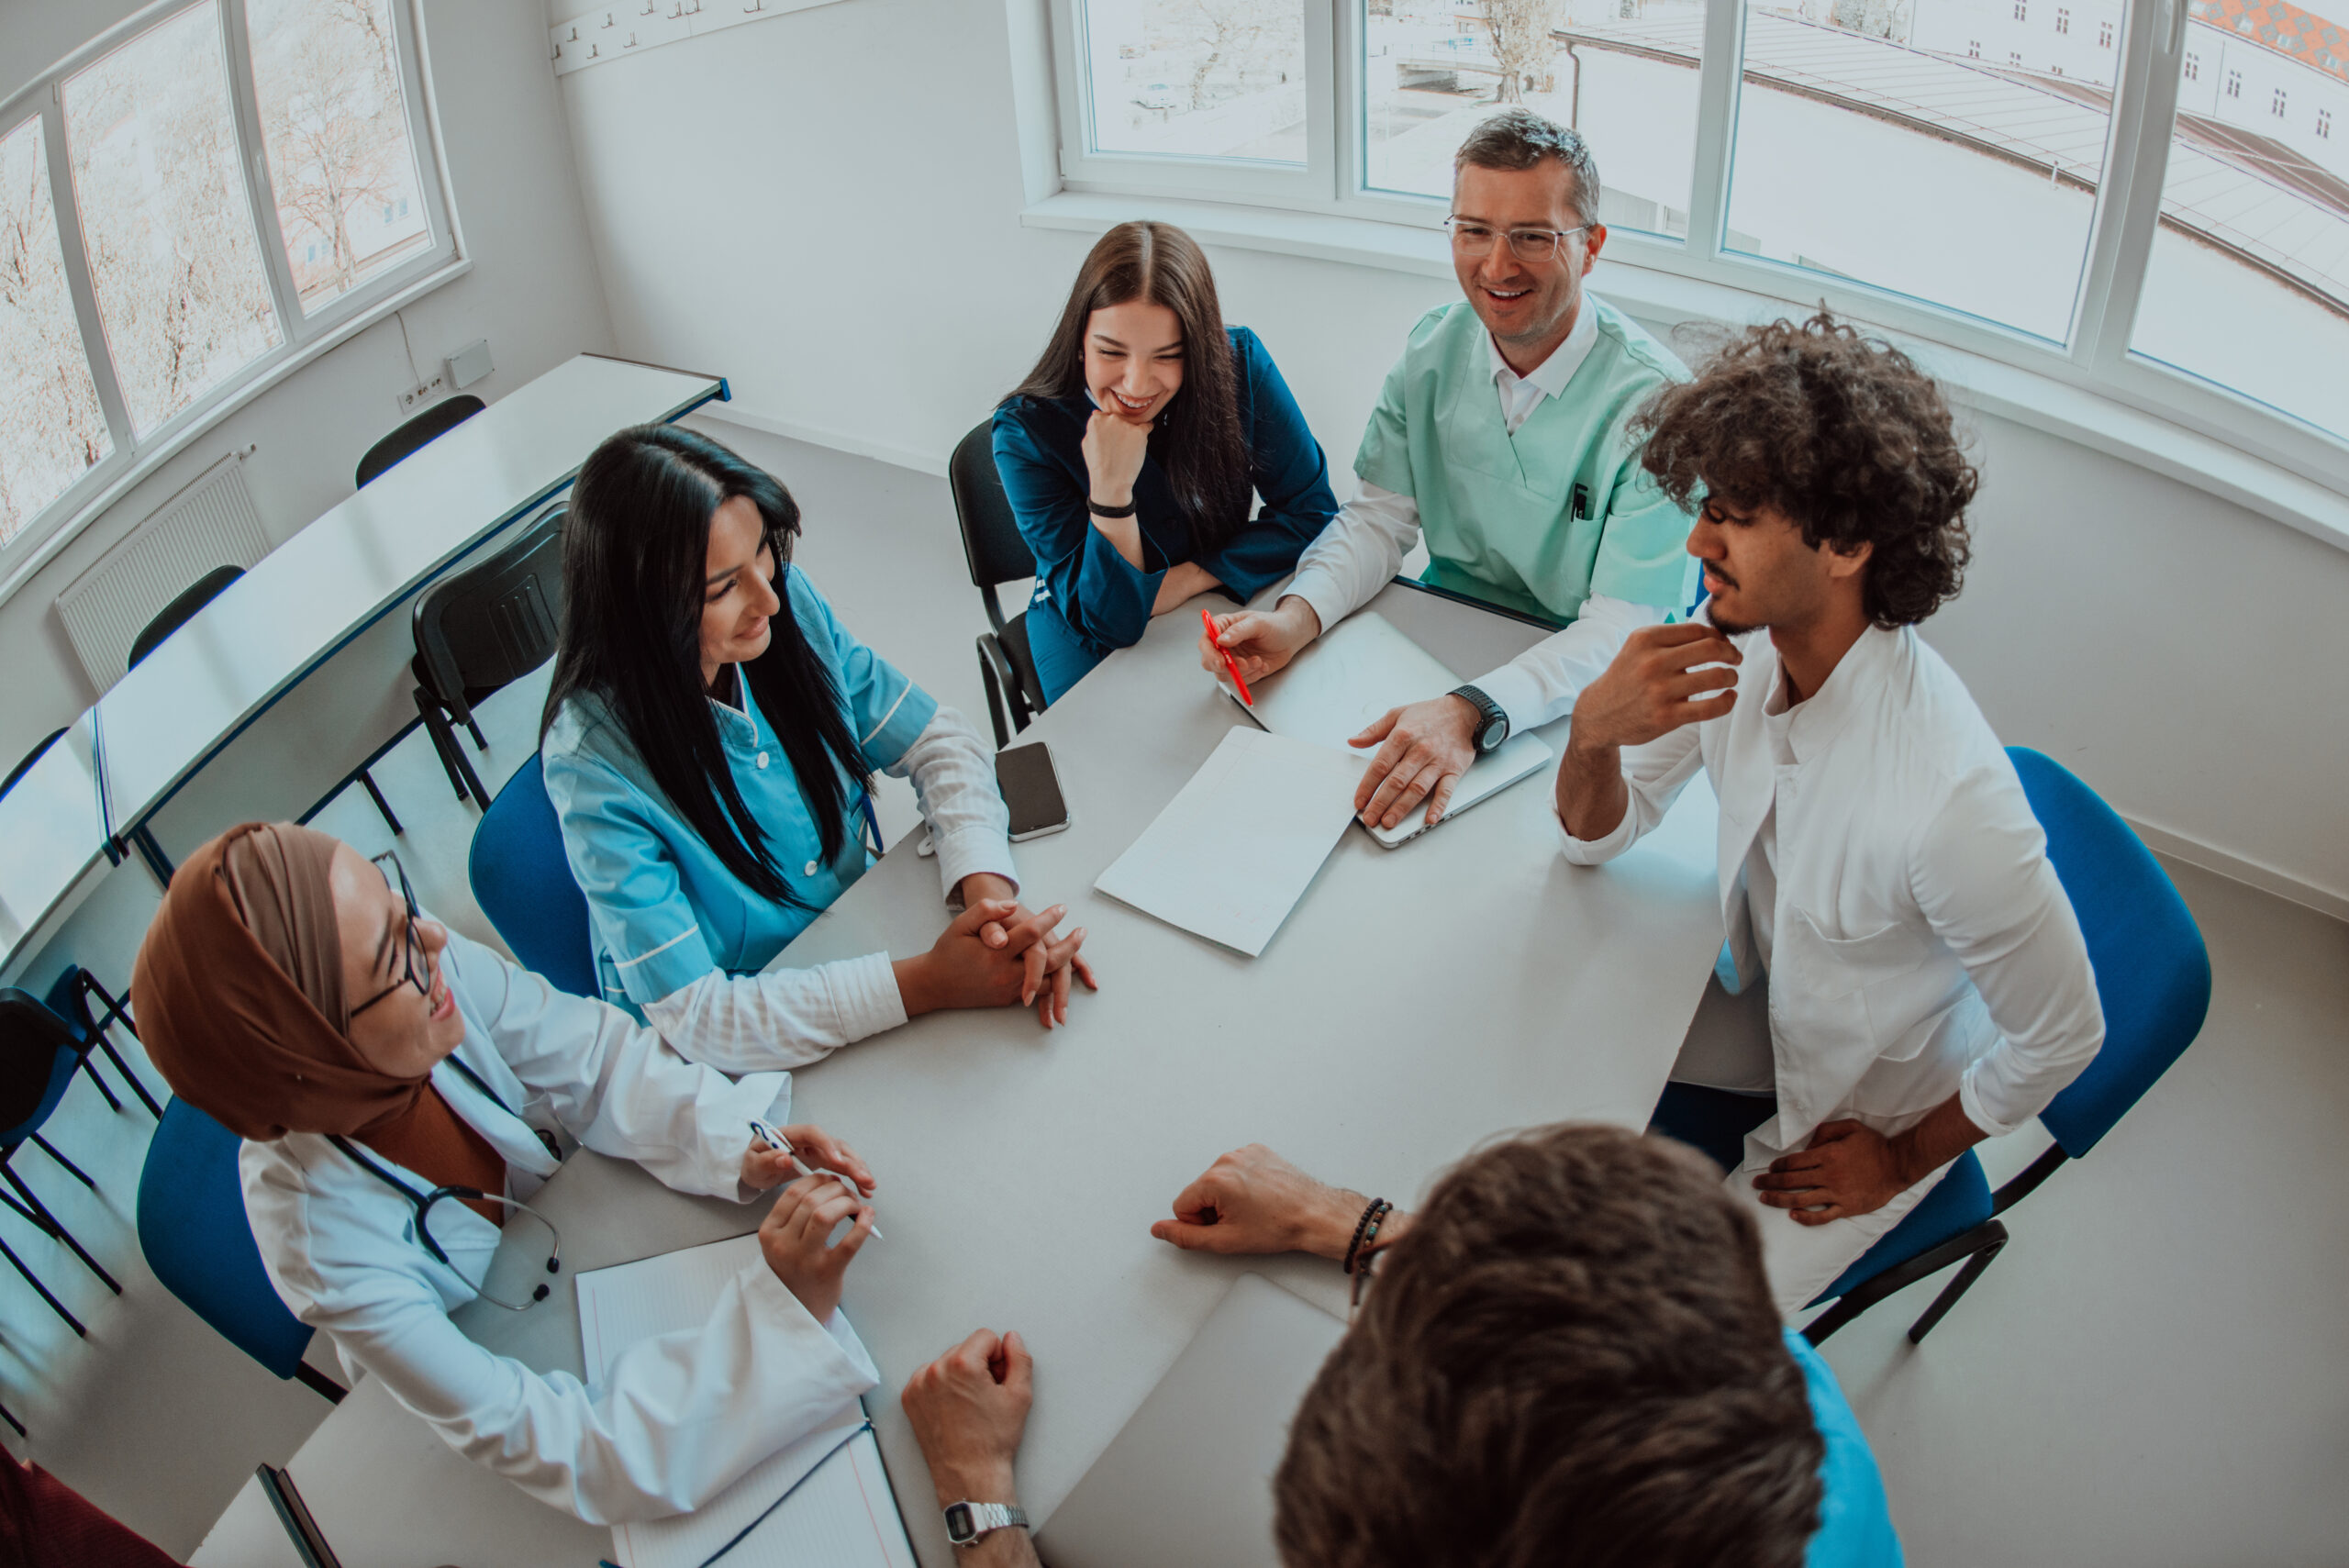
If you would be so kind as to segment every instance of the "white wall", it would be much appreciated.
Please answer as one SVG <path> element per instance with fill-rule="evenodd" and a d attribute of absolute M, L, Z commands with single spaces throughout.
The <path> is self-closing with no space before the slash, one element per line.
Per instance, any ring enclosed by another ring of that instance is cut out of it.
<path fill-rule="evenodd" d="M 563 77 L 561 87 L 620 352 L 725 373 L 739 398 L 729 415 L 937 471 L 952 444 L 1027 368 L 1089 242 L 1084 236 L 1021 227 L 1022 179 L 1008 20 L 1002 4 L 852 0 Z M 2006 739 L 2058 755 L 2131 817 L 2243 864 L 2274 868 L 2332 900 L 2349 900 L 2349 837 L 2339 832 L 2338 784 L 2349 774 L 2349 729 L 2338 723 L 2337 671 L 2349 664 L 2349 555 L 2151 473 L 1992 417 L 1972 417 L 1987 482 L 1974 517 L 1980 549 L 1966 595 L 1929 626 Z M 1341 472 L 1402 333 L 1420 310 L 1453 295 L 1448 283 L 1331 262 L 1224 249 L 1214 256 L 1227 316 L 1262 333 Z"/>
<path fill-rule="evenodd" d="M 444 355 L 479 337 L 490 339 L 497 371 L 471 390 L 491 401 L 580 350 L 609 349 L 611 335 L 546 56 L 540 0 L 423 0 L 424 36 L 469 272 L 402 311 L 417 364 L 428 372 Z M 187 482 L 227 452 L 256 444 L 244 473 L 271 542 L 278 543 L 349 495 L 360 454 L 402 419 L 395 396 L 414 381 L 399 320 L 386 319 L 309 364 L 230 416 L 118 501 L 0 607 L 0 769 L 95 700 L 51 606 L 57 594 Z M 139 7 L 135 0 L 45 0 L 0 6 L 0 93 L 9 92 Z M 359 684 L 318 704 L 328 711 L 364 699 L 395 717 L 407 695 L 395 687 L 402 625 L 389 644 L 349 651 L 335 662 L 334 675 Z M 255 803 L 253 809 L 302 809 L 317 790 L 282 803 Z"/>

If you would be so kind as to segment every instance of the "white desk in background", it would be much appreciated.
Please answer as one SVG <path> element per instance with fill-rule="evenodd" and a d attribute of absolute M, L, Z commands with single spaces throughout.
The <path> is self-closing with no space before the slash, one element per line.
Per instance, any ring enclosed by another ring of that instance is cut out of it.
<path fill-rule="evenodd" d="M 105 854 L 107 836 L 99 807 L 95 718 L 87 712 L 54 741 L 0 799 L 0 973 L 6 971 L 22 947 L 37 933 Z"/>
<path fill-rule="evenodd" d="M 1147 1234 L 1179 1189 L 1226 1149 L 1263 1140 L 1322 1177 L 1413 1204 L 1434 1174 L 1494 1133 L 1568 1118 L 1643 1124 L 1692 1018 L 1720 940 L 1711 796 L 1693 784 L 1658 833 L 1605 868 L 1573 868 L 1559 857 L 1547 776 L 1526 781 L 1394 851 L 1351 829 L 1261 959 L 1241 958 L 1091 893 L 1091 885 L 1242 717 L 1196 667 L 1196 617 L 1171 614 L 1085 679 L 1021 737 L 1052 740 L 1074 825 L 1016 850 L 1026 900 L 1068 903 L 1105 989 L 1075 996 L 1068 1027 L 1047 1034 L 1021 1009 L 931 1014 L 796 1073 L 793 1119 L 821 1123 L 856 1146 L 878 1175 L 887 1240 L 867 1245 L 850 1275 L 845 1306 L 885 1377 L 868 1399 L 918 1551 L 930 1568 L 953 1563 L 897 1394 L 908 1373 L 978 1327 L 1020 1329 L 1039 1359 L 1038 1399 L 1019 1462 L 1023 1502 L 1045 1519 L 1176 1356 L 1237 1273 L 1252 1268 L 1341 1311 L 1345 1282 L 1319 1259 L 1228 1260 L 1180 1253 Z M 590 1563 L 609 1537 L 554 1513 L 447 1452 L 422 1425 L 363 1385 L 326 1421 L 289 1466 L 348 1564 Z M 578 1153 L 542 1195 L 581 1266 L 653 1253 L 750 1229 L 762 1212 L 676 1196 L 635 1168 Z M 785 952 L 790 964 L 929 947 L 943 921 L 934 866 L 901 843 Z M 1538 629 L 1397 584 L 1375 607 L 1454 670 L 1490 669 L 1537 639 Z M 459 1318 L 475 1338 L 542 1369 L 581 1365 L 574 1299 L 567 1291 L 520 1317 L 474 1303 Z M 196 1563 L 235 1562 L 220 1531 Z"/>
<path fill-rule="evenodd" d="M 109 690 L 92 711 L 97 724 L 101 811 L 117 850 L 136 845 L 166 880 L 170 864 L 146 826 L 152 814 L 255 717 L 353 638 L 499 529 L 526 516 L 570 483 L 594 445 L 623 426 L 670 421 L 729 391 L 722 379 L 583 353 L 525 384 L 423 448 L 275 548 Z"/>

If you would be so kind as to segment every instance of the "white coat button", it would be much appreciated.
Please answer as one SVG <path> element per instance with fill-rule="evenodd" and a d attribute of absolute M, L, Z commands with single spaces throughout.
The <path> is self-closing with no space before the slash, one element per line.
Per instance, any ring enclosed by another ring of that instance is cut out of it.
<path fill-rule="evenodd" d="M 769 754 L 762 751 L 755 756 L 755 766 L 762 771 L 769 766 Z"/>
<path fill-rule="evenodd" d="M 812 860 L 806 863 L 804 874 L 811 878 L 817 875 L 820 868 L 819 861 Z"/>

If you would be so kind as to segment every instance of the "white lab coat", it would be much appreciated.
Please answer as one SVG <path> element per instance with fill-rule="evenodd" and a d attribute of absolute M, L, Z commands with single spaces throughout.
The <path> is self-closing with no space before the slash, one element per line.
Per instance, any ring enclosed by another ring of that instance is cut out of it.
<path fill-rule="evenodd" d="M 447 1315 L 473 1297 L 500 1231 L 452 1201 L 435 1206 L 431 1226 L 454 1267 L 437 1263 L 415 1238 L 413 1203 L 317 1135 L 295 1132 L 273 1142 L 245 1142 L 239 1159 L 247 1214 L 267 1273 L 294 1314 L 328 1337 L 348 1373 L 372 1375 L 456 1449 L 548 1504 L 600 1525 L 694 1510 L 759 1461 L 801 1437 L 879 1381 L 868 1354 L 840 1313 L 820 1326 L 763 1264 L 751 1264 L 729 1284 L 702 1328 L 650 1340 L 625 1351 L 604 1384 L 584 1385 L 568 1373 L 542 1374 L 474 1344 Z M 445 1062 L 434 1070 L 434 1086 L 508 1162 L 508 1195 L 526 1202 L 558 1164 L 531 1129 L 562 1132 L 600 1153 L 634 1160 L 677 1191 L 750 1200 L 739 1179 L 751 1116 L 787 1118 L 789 1075 L 760 1073 L 736 1081 L 687 1061 L 615 1007 L 563 994 L 486 948 L 452 933 L 440 965 L 466 1026 L 457 1054 L 517 1116 L 500 1108 Z M 420 1193 L 433 1184 L 374 1155 Z"/>
<path fill-rule="evenodd" d="M 1630 806 L 1616 829 L 1595 841 L 1564 838 L 1566 859 L 1589 864 L 1613 858 L 1655 825 L 1700 764 L 1719 798 L 1718 866 L 1729 953 L 1746 984 L 1761 972 L 1744 873 L 1757 832 L 1775 805 L 1776 848 L 1768 1010 L 1778 1115 L 1753 1133 L 1731 1190 L 1753 1202 L 1747 1176 L 1781 1152 L 1802 1148 L 1821 1121 L 1854 1118 L 1888 1136 L 1906 1129 L 1954 1094 L 1973 1125 L 1995 1137 L 2013 1130 L 2043 1109 L 2091 1060 L 2103 1040 L 2103 1019 L 2082 934 L 2009 760 L 1957 676 L 1912 628 L 1866 630 L 1819 690 L 1780 721 L 1790 762 L 1775 752 L 1765 709 L 1781 677 L 1776 651 L 1766 631 L 1742 637 L 1731 713 L 1624 752 Z M 1883 1210 L 1821 1227 L 1798 1228 L 1775 1210 L 1759 1210 L 1774 1284 L 1798 1307 L 1920 1199 L 1939 1171 Z"/>

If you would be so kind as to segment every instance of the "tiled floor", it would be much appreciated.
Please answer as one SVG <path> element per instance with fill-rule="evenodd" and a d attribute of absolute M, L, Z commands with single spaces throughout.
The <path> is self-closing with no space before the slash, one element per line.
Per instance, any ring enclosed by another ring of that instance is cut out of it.
<path fill-rule="evenodd" d="M 1931 1568 L 2001 1564 L 2319 1564 L 2349 1561 L 2349 1338 L 2340 1329 L 2349 1276 L 2349 1164 L 2339 1153 L 2349 1114 L 2349 927 L 2196 869 L 2172 869 L 2210 945 L 2218 984 L 2202 1039 L 2091 1157 L 2067 1167 L 2009 1217 L 2013 1244 L 1922 1348 L 1901 1336 L 1941 1282 L 1928 1282 L 1845 1329 L 1828 1348 L 1879 1455 L 1911 1562 Z M 172 1551 L 188 1552 L 258 1460 L 284 1461 L 327 1407 L 312 1393 L 272 1379 L 186 1314 L 142 1269 L 130 1220 L 147 1118 L 135 1109 L 114 1118 L 83 1084 L 54 1125 L 55 1139 L 100 1182 L 93 1197 L 28 1149 L 17 1161 L 127 1289 L 114 1300 L 68 1254 L 9 1218 L 0 1230 L 90 1322 L 92 1340 L 77 1344 L 14 1277 L 0 1278 L 0 1397 L 35 1429 L 28 1451 Z M 783 474 L 807 514 L 800 559 L 853 628 L 923 684 L 985 726 L 971 640 L 984 622 L 955 539 L 943 481 L 714 424 L 710 429 Z M 473 934 L 490 936 L 464 888 L 463 859 L 476 813 L 455 801 L 420 735 L 375 770 L 409 827 L 400 848 L 425 901 Z M 122 979 L 153 893 L 131 868 L 85 907 L 72 944 L 111 983 Z M 484 778 L 498 783 L 533 745 L 544 673 L 486 705 Z M 353 794 L 318 820 L 372 852 L 392 840 L 363 796 Z M 1987 1153 L 1995 1179 L 2036 1155 L 2044 1136 L 2027 1133 Z M 914 820 L 909 789 L 892 783 L 882 802 L 891 840 Z"/>

